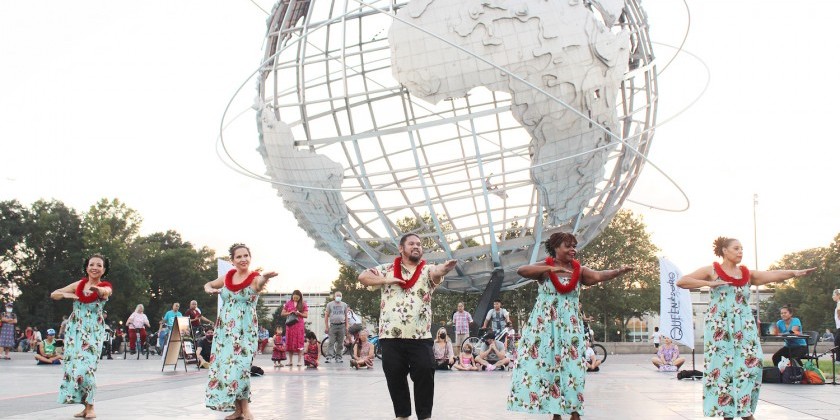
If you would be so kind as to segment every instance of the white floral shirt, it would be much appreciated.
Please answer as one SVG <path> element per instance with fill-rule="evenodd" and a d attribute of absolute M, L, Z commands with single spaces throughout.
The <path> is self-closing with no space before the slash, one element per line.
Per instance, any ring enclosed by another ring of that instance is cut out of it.
<path fill-rule="evenodd" d="M 420 276 L 412 288 L 404 289 L 398 284 L 390 284 L 378 286 L 372 286 L 372 290 L 381 289 L 379 330 L 379 338 L 426 339 L 431 339 L 432 310 L 431 305 L 431 295 L 434 289 L 431 279 L 430 271 L 436 266 L 427 263 L 423 268 Z M 393 278 L 394 263 L 376 267 L 386 278 Z M 413 275 L 415 271 L 409 271 L 403 263 L 402 268 L 402 278 L 408 281 Z"/>

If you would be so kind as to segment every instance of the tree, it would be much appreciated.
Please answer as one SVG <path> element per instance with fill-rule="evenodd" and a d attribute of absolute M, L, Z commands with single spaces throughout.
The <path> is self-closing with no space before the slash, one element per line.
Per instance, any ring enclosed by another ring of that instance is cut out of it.
<path fill-rule="evenodd" d="M 772 265 L 769 269 L 799 269 L 813 267 L 817 267 L 816 271 L 808 276 L 792 279 L 782 283 L 772 283 L 767 286 L 774 291 L 772 298 L 762 304 L 762 310 L 761 319 L 765 322 L 775 322 L 779 317 L 779 309 L 784 305 L 791 305 L 794 309 L 794 316 L 799 317 L 803 325 L 803 330 L 815 330 L 820 332 L 827 328 L 834 329 L 833 309 L 835 305 L 832 299 L 832 291 L 838 287 L 838 280 L 840 276 L 840 233 L 828 247 L 814 248 L 785 255 L 782 259 Z"/>
<path fill-rule="evenodd" d="M 578 256 L 581 264 L 595 270 L 602 270 L 615 268 L 625 265 L 633 266 L 635 270 L 618 278 L 586 288 L 581 294 L 582 311 L 596 319 L 595 327 L 604 328 L 609 331 L 624 331 L 628 321 L 632 318 L 659 311 L 659 269 L 656 254 L 659 250 L 651 241 L 641 217 L 636 217 L 630 210 L 620 210 L 603 232 L 596 237 L 580 251 Z M 606 339 L 621 339 L 617 333 Z"/>
<path fill-rule="evenodd" d="M 18 247 L 24 243 L 24 238 L 27 231 L 25 225 L 25 221 L 28 217 L 28 210 L 16 200 L 0 202 L 0 299 L 4 302 L 12 301 L 15 288 L 14 278 L 15 274 L 14 259 L 18 251 Z"/>

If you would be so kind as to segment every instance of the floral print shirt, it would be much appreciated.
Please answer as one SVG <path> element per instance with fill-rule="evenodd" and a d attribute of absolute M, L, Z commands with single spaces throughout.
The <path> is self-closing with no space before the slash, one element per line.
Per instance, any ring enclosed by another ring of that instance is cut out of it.
<path fill-rule="evenodd" d="M 398 284 L 391 284 L 376 286 L 372 286 L 372 290 L 381 289 L 379 332 L 379 338 L 424 339 L 431 339 L 431 328 L 432 320 L 431 297 L 435 286 L 432 284 L 430 272 L 436 266 L 427 264 L 423 267 L 420 277 L 411 289 L 404 289 Z M 376 267 L 386 278 L 394 278 L 394 263 Z M 402 264 L 402 279 L 410 279 L 415 273 Z"/>

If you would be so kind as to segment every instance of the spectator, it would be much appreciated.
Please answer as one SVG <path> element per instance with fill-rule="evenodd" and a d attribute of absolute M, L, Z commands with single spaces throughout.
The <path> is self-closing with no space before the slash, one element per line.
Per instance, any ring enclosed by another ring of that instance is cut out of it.
<path fill-rule="evenodd" d="M 207 318 L 203 316 L 201 310 L 198 308 L 196 299 L 190 302 L 190 308 L 186 311 L 185 315 L 189 318 L 191 327 L 193 334 L 197 337 L 202 331 L 201 323 L 202 321 L 208 324 L 212 324 L 212 321 Z"/>
<path fill-rule="evenodd" d="M 292 366 L 292 355 L 296 354 L 298 358 L 297 366 L 302 366 L 301 362 L 302 352 L 305 345 L 304 341 L 305 333 L 304 318 L 308 317 L 308 306 L 302 297 L 302 293 L 298 290 L 294 290 L 291 298 L 285 305 L 281 313 L 281 316 L 287 317 L 286 328 L 286 345 L 289 362 L 286 366 Z M 290 324 L 288 317 L 295 314 L 296 322 Z"/>
<path fill-rule="evenodd" d="M 111 346 L 112 353 L 118 353 L 121 351 L 120 349 L 124 341 L 125 334 L 121 326 L 114 328 L 114 336 L 112 341 Z"/>
<path fill-rule="evenodd" d="M 807 343 L 805 339 L 785 339 L 785 345 L 772 355 L 773 365 L 777 367 L 783 356 L 789 359 L 794 359 L 798 360 L 807 353 Z M 792 316 L 793 309 L 788 305 L 784 305 L 780 310 L 780 315 L 781 319 L 776 323 L 777 331 L 776 335 L 802 334 L 802 325 L 800 319 Z"/>
<path fill-rule="evenodd" d="M 146 336 L 147 338 L 146 328 L 151 326 L 147 316 L 144 312 L 144 307 L 142 304 L 138 304 L 134 312 L 129 317 L 126 322 L 126 324 L 129 329 L 129 346 L 131 354 L 135 354 L 136 347 L 137 336 L 139 332 L 141 346 L 146 346 Z"/>
<path fill-rule="evenodd" d="M 685 360 L 680 354 L 678 346 L 674 344 L 672 339 L 666 335 L 664 338 L 664 344 L 659 349 L 656 356 L 651 359 L 652 363 L 661 371 L 676 371 L 682 366 Z"/>
<path fill-rule="evenodd" d="M 660 347 L 661 339 L 661 333 L 659 332 L 659 328 L 658 326 L 654 328 L 654 332 L 653 333 L 650 337 L 655 347 L 656 350 Z"/>
<path fill-rule="evenodd" d="M 102 336 L 102 346 L 100 355 L 100 359 L 107 356 L 107 359 L 112 360 L 111 350 L 111 344 L 113 337 L 113 331 L 110 325 L 107 320 L 108 316 L 107 312 L 103 310 L 102 312 L 103 318 L 104 328 L 104 332 Z"/>
<path fill-rule="evenodd" d="M 473 356 L 473 348 L 469 343 L 465 343 L 462 347 L 459 357 L 456 362 L 453 366 L 454 369 L 461 371 L 476 371 L 480 369 L 476 365 Z"/>
<path fill-rule="evenodd" d="M 274 367 L 278 367 L 282 365 L 282 361 L 286 360 L 286 350 L 285 339 L 282 326 L 278 325 L 276 328 L 274 337 L 273 338 L 273 350 L 271 359 L 274 363 Z"/>
<path fill-rule="evenodd" d="M 464 302 L 459 302 L 457 306 L 457 311 L 453 313 L 452 320 L 455 327 L 455 350 L 459 353 L 462 342 L 468 338 L 470 330 L 470 326 L 473 322 L 473 319 L 470 313 L 464 310 Z"/>
<path fill-rule="evenodd" d="M 47 338 L 41 342 L 34 357 L 37 361 L 37 365 L 61 365 L 61 355 L 57 354 L 56 350 L 55 329 L 47 329 Z"/>
<path fill-rule="evenodd" d="M 831 330 L 827 328 L 826 327 L 825 332 L 821 338 L 822 341 L 833 342 L 835 337 L 834 338 L 834 334 L 830 331 Z"/>
<path fill-rule="evenodd" d="M 30 351 L 30 349 L 33 349 L 32 344 L 34 332 L 31 326 L 27 326 L 24 331 L 25 339 L 26 339 L 25 350 L 22 351 Z"/>
<path fill-rule="evenodd" d="M 351 367 L 358 369 L 364 367 L 368 369 L 372 369 L 375 356 L 374 347 L 368 340 L 369 332 L 365 329 L 363 329 L 359 332 L 358 339 L 353 349 L 353 357 L 350 363 Z"/>
<path fill-rule="evenodd" d="M 601 361 L 597 359 L 596 355 L 592 347 L 590 339 L 585 341 L 586 347 L 583 355 L 585 367 L 587 372 L 598 372 Z"/>
<path fill-rule="evenodd" d="M 15 342 L 14 351 L 20 351 L 24 352 L 28 351 L 28 339 L 27 341 L 25 335 L 17 326 L 15 329 Z"/>
<path fill-rule="evenodd" d="M 492 371 L 498 369 L 502 369 L 508 365 L 510 361 L 506 355 L 503 344 L 495 340 L 495 336 L 492 332 L 488 332 L 483 338 L 484 343 L 481 347 L 478 357 L 476 358 L 476 362 L 481 365 L 483 370 Z"/>
<path fill-rule="evenodd" d="M 263 354 L 264 350 L 267 345 L 270 335 L 268 330 L 264 326 L 260 326 L 258 333 L 258 343 L 257 354 Z"/>
<path fill-rule="evenodd" d="M 68 317 L 67 315 L 63 315 L 59 330 L 57 336 L 58 339 L 63 339 L 68 321 Z"/>
<path fill-rule="evenodd" d="M 33 352 L 37 351 L 38 345 L 42 340 L 42 336 L 40 331 L 38 327 L 36 326 L 34 327 L 33 328 L 32 335 L 30 341 L 30 348 L 31 348 Z"/>
<path fill-rule="evenodd" d="M 832 295 L 832 299 L 837 303 L 833 311 L 833 315 L 834 317 L 836 330 L 834 334 L 834 356 L 835 364 L 840 363 L 840 289 L 834 289 Z"/>
<path fill-rule="evenodd" d="M 13 347 L 15 347 L 15 327 L 17 323 L 17 319 L 16 315 L 13 311 L 13 304 L 9 301 L 5 306 L 5 310 L 0 317 L 0 344 L 0 348 L 2 348 L 5 354 L 1 359 L 10 360 L 10 352 Z"/>
<path fill-rule="evenodd" d="M 489 322 L 494 335 L 502 331 L 505 325 L 510 322 L 509 314 L 508 311 L 502 308 L 502 303 L 500 299 L 495 299 L 493 305 L 493 309 L 488 312 L 485 318 L 482 328 L 486 329 Z"/>
<path fill-rule="evenodd" d="M 181 312 L 179 311 L 180 305 L 178 302 L 174 302 L 171 310 L 167 311 L 163 317 L 163 321 L 166 323 L 167 327 L 171 330 L 173 326 L 175 318 L 183 316 Z"/>
<path fill-rule="evenodd" d="M 214 337 L 214 330 L 212 326 L 208 326 L 204 332 L 204 337 L 197 342 L 197 351 L 198 363 L 200 368 L 208 369 L 210 365 L 213 339 Z"/>
<path fill-rule="evenodd" d="M 454 354 L 451 342 L 447 336 L 446 329 L 442 327 L 437 331 L 433 350 L 436 363 L 436 369 L 441 370 L 449 370 L 454 363 Z"/>
<path fill-rule="evenodd" d="M 336 291 L 334 297 L 334 301 L 327 303 L 324 312 L 325 334 L 328 334 L 328 348 L 326 352 L 325 363 L 330 363 L 330 359 L 334 358 L 337 363 L 342 363 L 342 354 L 344 350 L 343 344 L 345 339 L 345 336 L 349 329 L 348 311 L 349 309 L 347 304 L 341 301 L 343 297 L 341 291 Z"/>
<path fill-rule="evenodd" d="M 161 322 L 158 333 L 157 346 L 157 352 L 162 355 L 163 350 L 167 345 L 168 336 L 170 331 L 165 322 Z"/>
<path fill-rule="evenodd" d="M 320 352 L 320 345 L 314 332 L 310 331 L 305 334 L 307 342 L 305 350 L 304 359 L 305 366 L 308 368 L 317 368 L 319 360 Z"/>

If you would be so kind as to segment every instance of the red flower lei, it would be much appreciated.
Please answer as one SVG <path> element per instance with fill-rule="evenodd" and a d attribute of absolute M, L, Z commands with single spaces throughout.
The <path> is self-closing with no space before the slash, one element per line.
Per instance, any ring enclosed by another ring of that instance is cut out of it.
<path fill-rule="evenodd" d="M 84 294 L 84 288 L 88 281 L 88 278 L 84 278 L 79 281 L 75 293 L 81 303 L 92 303 L 100 299 L 98 293 Z M 100 281 L 96 286 L 100 287 L 104 287 L 113 288 L 109 282 L 105 281 Z"/>
<path fill-rule="evenodd" d="M 557 291 L 562 294 L 566 294 L 576 289 L 579 280 L 581 271 L 581 265 L 577 260 L 573 259 L 571 262 L 573 268 L 573 272 L 569 282 L 564 285 L 560 282 L 556 273 L 552 271 L 548 272 L 551 281 Z M 550 266 L 554 266 L 555 262 L 554 258 L 550 257 L 546 257 L 545 263 Z"/>
<path fill-rule="evenodd" d="M 739 287 L 746 285 L 750 279 L 750 272 L 748 268 L 742 265 L 738 267 L 741 269 L 742 278 L 738 279 L 733 278 L 724 271 L 719 263 L 715 262 L 714 261 L 713 266 L 716 273 L 719 277 L 728 283 L 734 286 Z"/>
<path fill-rule="evenodd" d="M 233 277 L 237 270 L 232 268 L 226 275 L 224 284 L 226 288 L 235 293 L 251 285 L 251 284 L 256 277 L 260 275 L 258 271 L 251 272 L 245 280 L 238 284 L 233 284 Z"/>
<path fill-rule="evenodd" d="M 404 289 L 409 289 L 413 287 L 416 283 L 422 273 L 422 270 L 426 263 L 426 260 L 421 260 L 417 266 L 411 279 L 400 285 Z M 402 269 L 401 264 L 402 260 L 401 257 L 397 257 L 394 262 L 394 266 L 393 270 L 395 278 L 402 280 L 404 280 L 401 273 Z"/>

